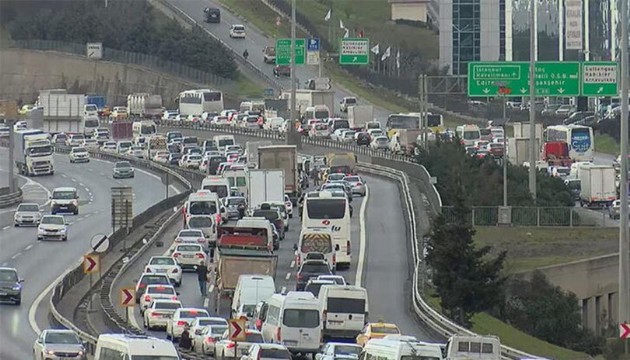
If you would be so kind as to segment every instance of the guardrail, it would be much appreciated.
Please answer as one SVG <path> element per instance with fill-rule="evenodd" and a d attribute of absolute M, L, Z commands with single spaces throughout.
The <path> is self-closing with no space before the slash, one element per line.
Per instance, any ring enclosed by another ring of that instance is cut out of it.
<path fill-rule="evenodd" d="M 380 152 L 350 144 L 339 143 L 326 139 L 319 139 L 303 138 L 304 143 L 315 146 L 333 148 L 351 151 L 368 161 L 359 161 L 359 168 L 370 173 L 395 179 L 399 182 L 404 200 L 404 206 L 408 215 L 406 221 L 409 225 L 415 266 L 413 280 L 414 289 L 412 293 L 414 310 L 417 316 L 435 332 L 446 338 L 455 335 L 466 335 L 477 336 L 473 332 L 455 323 L 438 312 L 425 302 L 422 296 L 422 285 L 424 281 L 424 248 L 423 239 L 418 236 L 417 229 L 415 207 L 414 202 L 409 185 L 410 181 L 410 174 L 406 170 L 421 168 L 426 174 L 426 182 L 424 186 L 433 189 L 425 192 L 434 214 L 439 213 L 442 203 L 436 189 L 430 182 L 430 176 L 423 166 L 413 162 L 409 156 Z M 204 131 L 229 133 L 246 136 L 280 140 L 284 139 L 283 135 L 269 131 L 215 126 L 202 124 L 182 124 L 178 128 L 186 128 Z M 513 360 L 527 358 L 536 358 L 536 356 L 502 345 L 501 349 L 502 359 L 508 359 Z M 403 163 L 402 170 L 392 167 L 402 165 L 398 163 Z"/>
<path fill-rule="evenodd" d="M 15 204 L 19 203 L 22 201 L 23 193 L 22 191 L 19 187 L 16 192 L 0 195 L 0 208 L 8 207 Z M 6 192 L 8 192 L 8 187 L 7 190 Z"/>
<path fill-rule="evenodd" d="M 134 218 L 134 228 L 142 226 L 145 222 L 155 216 L 157 212 L 169 208 L 178 203 L 190 192 L 192 185 L 188 180 L 177 172 L 161 165 L 146 161 L 138 160 L 129 157 L 95 151 L 91 155 L 102 159 L 115 161 L 120 160 L 127 160 L 137 167 L 141 167 L 150 170 L 169 174 L 174 180 L 180 182 L 189 190 L 181 194 L 170 197 L 156 204 Z M 74 330 L 86 344 L 88 352 L 93 353 L 95 349 L 97 338 L 94 336 L 83 331 L 62 315 L 57 309 L 57 305 L 74 285 L 78 284 L 85 276 L 81 260 L 76 265 L 66 271 L 60 281 L 55 284 L 49 303 L 52 317 L 55 321 L 66 328 Z M 126 237 L 127 233 L 125 229 L 119 229 L 110 236 L 111 249 Z M 68 151 L 64 148 L 59 148 L 55 151 L 63 153 Z M 94 285 L 98 285 L 100 279 Z"/>

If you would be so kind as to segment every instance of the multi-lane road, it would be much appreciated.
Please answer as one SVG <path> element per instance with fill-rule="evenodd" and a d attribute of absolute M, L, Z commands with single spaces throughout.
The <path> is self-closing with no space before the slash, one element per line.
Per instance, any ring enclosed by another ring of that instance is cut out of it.
<path fill-rule="evenodd" d="M 32 188 L 26 200 L 43 204 L 43 211 L 48 213 L 47 200 L 47 192 L 52 191 L 55 187 L 70 186 L 77 188 L 80 198 L 80 211 L 78 215 L 65 215 L 69 225 L 69 238 L 67 242 L 45 241 L 37 241 L 35 228 L 14 228 L 12 224 L 12 210 L 4 208 L 11 216 L 0 217 L 2 221 L 0 229 L 0 266 L 15 267 L 25 280 L 21 307 L 5 304 L 0 305 L 0 359 L 7 360 L 20 360 L 31 358 L 32 347 L 37 331 L 48 327 L 48 299 L 50 287 L 61 274 L 76 263 L 89 249 L 91 236 L 98 233 L 110 234 L 110 187 L 115 186 L 132 186 L 134 195 L 134 213 L 137 214 L 163 199 L 165 192 L 159 176 L 138 169 L 134 179 L 114 180 L 111 173 L 112 164 L 104 161 L 93 159 L 88 163 L 78 164 L 70 164 L 67 155 L 59 154 L 54 157 L 56 171 L 54 176 L 42 176 L 29 179 Z M 6 157 L 6 148 L 0 154 Z"/>

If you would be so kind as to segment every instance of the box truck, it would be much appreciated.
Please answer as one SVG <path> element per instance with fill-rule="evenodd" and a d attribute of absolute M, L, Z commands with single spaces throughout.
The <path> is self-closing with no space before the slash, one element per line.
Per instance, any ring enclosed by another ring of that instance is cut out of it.
<path fill-rule="evenodd" d="M 581 185 L 580 196 L 580 202 L 581 206 L 594 207 L 607 207 L 611 205 L 613 201 L 617 199 L 616 178 L 614 167 L 611 165 L 600 165 L 588 164 L 581 166 L 578 174 Z"/>
<path fill-rule="evenodd" d="M 372 105 L 356 105 L 354 106 L 350 106 L 347 111 L 348 117 L 348 121 L 351 129 L 356 129 L 354 130 L 360 131 L 365 129 L 367 124 L 368 123 L 374 120 L 374 111 Z"/>
<path fill-rule="evenodd" d="M 251 209 L 257 209 L 262 203 L 269 202 L 280 202 L 284 203 L 285 188 L 284 173 L 283 169 L 259 169 L 257 170 L 250 170 L 248 174 L 248 204 Z"/>
<path fill-rule="evenodd" d="M 258 148 L 258 169 L 280 169 L 284 170 L 284 176 L 285 192 L 290 198 L 294 205 L 297 205 L 297 200 L 301 194 L 301 190 L 299 185 L 297 167 L 297 148 L 293 145 L 275 145 L 271 146 L 262 146 Z"/>

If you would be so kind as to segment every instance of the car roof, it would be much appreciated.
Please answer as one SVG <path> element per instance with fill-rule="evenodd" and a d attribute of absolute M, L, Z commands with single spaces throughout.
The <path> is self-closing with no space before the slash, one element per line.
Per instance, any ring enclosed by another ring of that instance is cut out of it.
<path fill-rule="evenodd" d="M 54 188 L 53 192 L 58 191 L 77 191 L 77 189 L 73 187 L 56 187 L 58 188 Z"/>
<path fill-rule="evenodd" d="M 16 273 L 17 273 L 17 269 L 8 267 L 0 267 L 0 271 L 12 271 Z"/>
<path fill-rule="evenodd" d="M 39 204 L 35 203 L 20 203 L 18 206 L 18 207 L 22 205 L 35 205 L 39 207 Z"/>

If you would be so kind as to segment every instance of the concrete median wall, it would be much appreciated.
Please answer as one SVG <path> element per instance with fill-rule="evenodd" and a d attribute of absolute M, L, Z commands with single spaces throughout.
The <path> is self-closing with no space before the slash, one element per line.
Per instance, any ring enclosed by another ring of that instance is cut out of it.
<path fill-rule="evenodd" d="M 126 98 L 128 94 L 135 92 L 147 92 L 162 95 L 165 106 L 171 107 L 175 104 L 174 99 L 182 90 L 196 88 L 208 88 L 212 84 L 199 84 L 179 78 L 140 66 L 99 60 L 90 60 L 84 57 L 52 51 L 13 49 L 1 49 L 0 54 L 0 98 L 11 98 L 20 99 L 25 103 L 31 103 L 37 96 L 40 89 L 65 88 L 74 93 L 89 93 L 106 95 L 110 105 L 126 105 Z M 226 106 L 230 102 L 226 95 Z"/>

